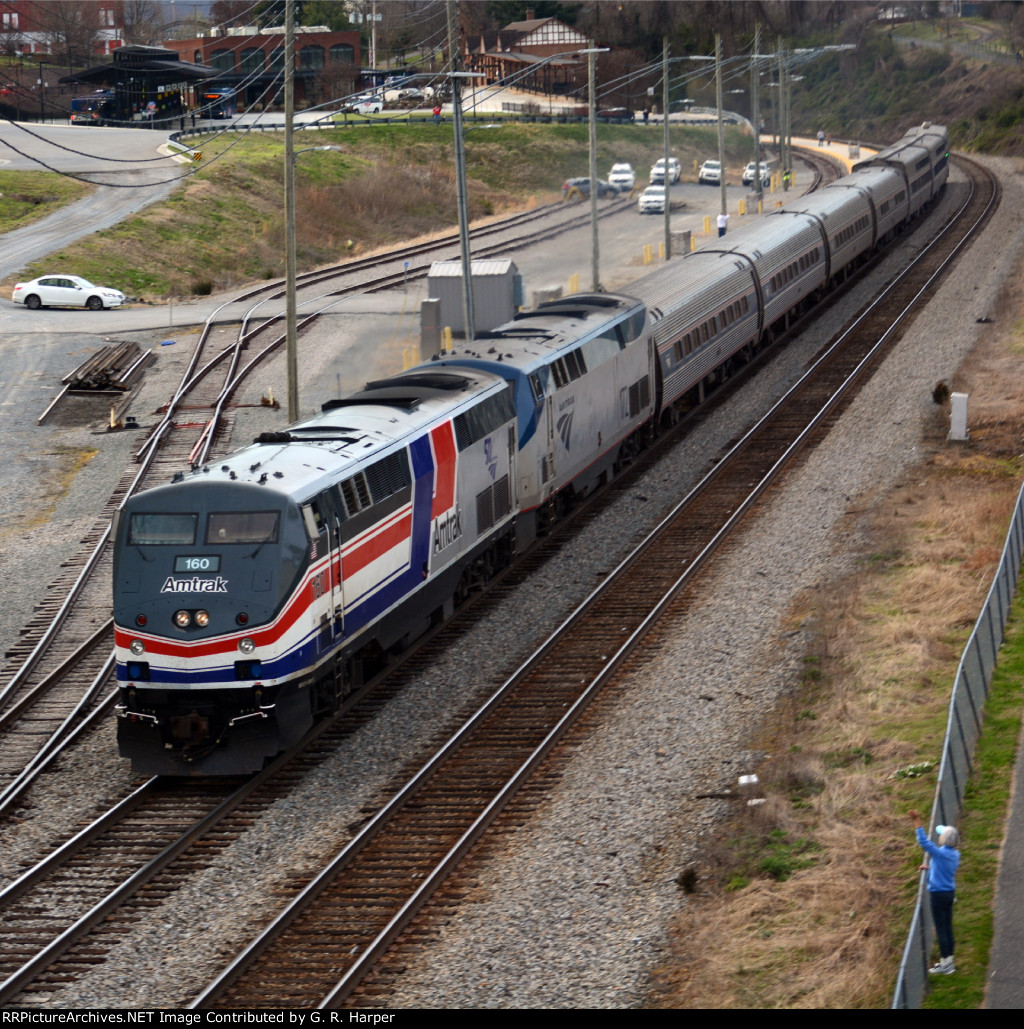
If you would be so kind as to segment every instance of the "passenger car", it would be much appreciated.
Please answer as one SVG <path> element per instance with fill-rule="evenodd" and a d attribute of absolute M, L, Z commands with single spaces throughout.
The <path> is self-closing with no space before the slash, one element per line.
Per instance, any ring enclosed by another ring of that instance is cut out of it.
<path fill-rule="evenodd" d="M 743 172 L 742 181 L 744 185 L 752 185 L 756 183 L 757 179 L 757 164 L 754 162 L 749 162 Z M 765 162 L 760 162 L 760 172 L 762 185 L 767 187 L 770 183 L 770 174 L 768 166 Z"/>
<path fill-rule="evenodd" d="M 347 113 L 371 114 L 380 113 L 384 107 L 384 101 L 378 96 L 373 96 L 365 95 L 356 98 L 351 104 L 342 109 Z"/>
<path fill-rule="evenodd" d="M 638 200 L 638 212 L 642 214 L 653 213 L 664 213 L 665 207 L 666 187 L 662 185 L 649 185 L 643 192 Z"/>
<path fill-rule="evenodd" d="M 97 286 L 82 277 L 68 275 L 47 275 L 25 283 L 16 283 L 12 296 L 13 303 L 20 303 L 31 309 L 53 306 L 85 307 L 91 310 L 120 307 L 125 301 L 125 294 L 111 287 Z"/>
<path fill-rule="evenodd" d="M 709 160 L 703 162 L 699 171 L 698 178 L 698 183 L 705 184 L 721 185 L 722 180 L 723 171 L 721 163 L 717 160 Z"/>
<path fill-rule="evenodd" d="M 585 198 L 590 197 L 590 177 L 578 177 L 569 179 L 563 184 L 563 198 L 567 198 L 572 190 L 576 189 Z M 618 190 L 606 181 L 597 179 L 598 187 L 597 194 L 599 198 L 617 195 Z"/>
<path fill-rule="evenodd" d="M 620 162 L 613 165 L 610 172 L 608 181 L 610 185 L 620 191 L 628 191 L 634 188 L 636 177 L 635 171 L 629 163 Z"/>
<path fill-rule="evenodd" d="M 650 173 L 650 184 L 665 183 L 665 159 L 661 157 L 652 167 Z M 668 158 L 668 165 L 669 172 L 668 177 L 669 184 L 678 182 L 681 176 L 681 165 L 677 158 Z"/>

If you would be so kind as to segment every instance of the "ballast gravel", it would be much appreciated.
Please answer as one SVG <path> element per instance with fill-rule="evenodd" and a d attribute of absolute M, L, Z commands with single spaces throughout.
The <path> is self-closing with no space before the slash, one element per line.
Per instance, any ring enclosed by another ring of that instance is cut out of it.
<path fill-rule="evenodd" d="M 650 969 L 664 955 L 669 919 L 687 900 L 675 880 L 713 835 L 730 801 L 697 796 L 735 789 L 738 775 L 757 771 L 759 755 L 748 749 L 756 729 L 777 702 L 799 685 L 806 636 L 782 623 L 791 601 L 805 589 L 827 589 L 868 547 L 850 512 L 869 508 L 920 458 L 925 428 L 936 418 L 931 392 L 937 380 L 952 381 L 1006 278 L 1019 271 L 1024 230 L 1017 219 L 998 215 L 821 445 L 746 522 L 740 540 L 711 568 L 696 603 L 601 706 L 599 727 L 583 733 L 547 798 L 518 829 L 507 831 L 473 870 L 473 889 L 434 926 L 437 938 L 421 956 L 409 953 L 386 1001 L 393 1008 L 629 1008 L 643 1005 Z M 818 322 L 663 459 L 645 480 L 580 533 L 495 612 L 468 631 L 460 646 L 405 691 L 238 842 L 231 845 L 126 933 L 93 971 L 73 986 L 21 999 L 23 1004 L 53 1007 L 176 1007 L 188 1003 L 282 902 L 283 886 L 319 866 L 326 852 L 343 844 L 368 804 L 417 750 L 444 731 L 454 713 L 489 695 L 516 658 L 523 657 L 678 500 L 723 451 L 800 376 L 814 356 L 860 305 L 860 290 L 837 301 Z M 100 804 L 110 785 L 131 781 L 109 726 L 56 771 L 19 823 L 8 827 L 0 860 L 0 884 L 7 883 L 74 811 Z M 1020 162 L 992 161 L 1004 184 L 1003 212 L 1019 210 L 1024 189 Z M 267 426 L 265 417 L 245 408 L 237 413 L 236 442 Z M 86 518 L 89 498 L 72 490 L 54 518 Z M 886 282 L 901 256 L 921 246 L 911 239 L 898 245 L 871 279 Z M 942 205 L 952 205 L 963 190 L 952 181 Z M 324 369 L 310 365 L 311 382 Z"/>

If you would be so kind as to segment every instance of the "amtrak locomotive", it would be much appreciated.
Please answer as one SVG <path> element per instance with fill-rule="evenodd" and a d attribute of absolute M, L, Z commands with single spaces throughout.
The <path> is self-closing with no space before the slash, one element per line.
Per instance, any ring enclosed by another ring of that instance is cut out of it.
<path fill-rule="evenodd" d="M 943 189 L 948 175 L 947 131 L 926 123 L 833 184 L 633 283 L 630 295 L 584 294 L 541 304 L 467 346 L 328 404 L 315 416 L 259 438 L 227 459 L 177 474 L 173 482 L 128 499 L 115 519 L 114 607 L 120 753 L 142 774 L 202 775 L 250 773 L 300 737 L 339 700 L 482 585 L 561 515 L 567 504 L 612 478 L 663 427 L 927 208 Z"/>

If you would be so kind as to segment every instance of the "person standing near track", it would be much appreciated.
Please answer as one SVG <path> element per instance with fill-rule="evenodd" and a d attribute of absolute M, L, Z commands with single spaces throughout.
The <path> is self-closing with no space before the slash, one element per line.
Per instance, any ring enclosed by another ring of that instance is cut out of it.
<path fill-rule="evenodd" d="M 929 840 L 918 812 L 912 809 L 908 814 L 915 826 L 917 842 L 931 860 L 921 865 L 921 870 L 928 870 L 927 886 L 933 920 L 936 930 L 940 953 L 940 961 L 929 969 L 929 974 L 951 974 L 955 972 L 952 916 L 955 897 L 955 876 L 960 860 L 958 831 L 952 826 L 936 826 L 938 844 Z"/>

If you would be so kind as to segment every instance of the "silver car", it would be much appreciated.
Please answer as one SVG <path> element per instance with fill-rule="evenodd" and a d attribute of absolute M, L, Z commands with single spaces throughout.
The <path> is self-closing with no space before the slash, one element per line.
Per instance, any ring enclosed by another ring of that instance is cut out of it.
<path fill-rule="evenodd" d="M 31 309 L 54 306 L 83 307 L 93 310 L 120 307 L 126 300 L 124 293 L 109 287 L 95 285 L 83 278 L 71 275 L 46 275 L 29 282 L 15 284 L 12 296 L 13 302 L 22 304 Z"/>

